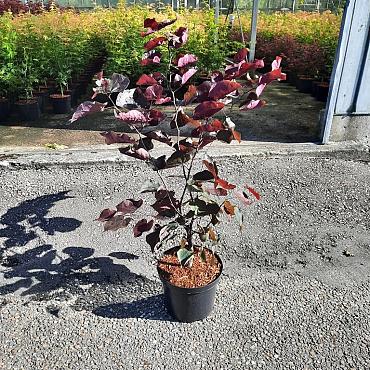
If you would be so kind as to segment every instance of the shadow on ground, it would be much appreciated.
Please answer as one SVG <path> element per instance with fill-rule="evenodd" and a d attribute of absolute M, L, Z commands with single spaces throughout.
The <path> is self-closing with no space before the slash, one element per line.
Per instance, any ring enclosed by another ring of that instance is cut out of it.
<path fill-rule="evenodd" d="M 107 318 L 123 319 L 126 318 L 138 318 L 151 320 L 170 321 L 174 321 L 174 319 L 167 313 L 163 294 L 159 294 L 127 303 L 119 303 L 111 304 L 99 307 L 93 310 L 93 313 L 99 316 Z"/>

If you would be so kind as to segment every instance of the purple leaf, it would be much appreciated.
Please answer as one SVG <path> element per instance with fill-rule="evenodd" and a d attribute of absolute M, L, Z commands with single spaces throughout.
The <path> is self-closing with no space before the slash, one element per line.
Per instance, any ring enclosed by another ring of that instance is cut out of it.
<path fill-rule="evenodd" d="M 77 108 L 72 117 L 69 121 L 72 123 L 83 117 L 96 112 L 100 112 L 104 110 L 106 103 L 102 104 L 97 102 L 87 101 L 85 102 L 80 104 Z"/>
<path fill-rule="evenodd" d="M 265 88 L 268 84 L 275 80 L 285 80 L 286 78 L 286 74 L 281 72 L 281 68 L 280 68 L 272 70 L 272 71 L 262 75 L 259 80 L 259 84 L 257 88 L 256 87 L 256 92 L 257 96 L 260 96 Z"/>
<path fill-rule="evenodd" d="M 271 66 L 273 71 L 274 70 L 275 70 L 280 68 L 281 60 L 282 62 L 282 57 L 278 56 L 277 55 L 274 61 L 273 61 Z"/>
<path fill-rule="evenodd" d="M 160 63 L 161 53 L 153 50 L 149 52 L 145 54 L 144 54 L 143 58 L 140 63 L 141 63 L 142 66 L 145 66 L 153 64 L 158 64 Z"/>
<path fill-rule="evenodd" d="M 123 201 L 116 206 L 118 212 L 123 215 L 133 213 L 139 208 L 142 206 L 143 202 L 142 198 L 136 201 L 133 199 L 127 199 Z"/>
<path fill-rule="evenodd" d="M 165 115 L 164 113 L 160 111 L 155 109 L 151 109 L 148 113 L 148 121 L 149 125 L 154 126 L 158 125 L 160 122 L 164 120 L 166 116 Z"/>
<path fill-rule="evenodd" d="M 224 104 L 219 102 L 211 101 L 206 101 L 200 104 L 195 108 L 193 118 L 196 119 L 200 119 L 207 118 L 212 116 L 219 111 L 224 107 Z"/>
<path fill-rule="evenodd" d="M 114 209 L 107 208 L 102 211 L 99 216 L 96 220 L 97 221 L 104 222 L 108 220 L 113 217 L 116 214 L 116 210 Z"/>
<path fill-rule="evenodd" d="M 121 153 L 134 158 L 142 160 L 148 160 L 150 157 L 150 155 L 148 151 L 143 148 L 135 149 L 134 149 L 130 147 L 125 147 L 127 148 L 119 148 L 119 150 Z"/>
<path fill-rule="evenodd" d="M 146 74 L 142 74 L 136 83 L 136 85 L 141 86 L 157 85 L 157 81 L 152 77 Z"/>
<path fill-rule="evenodd" d="M 128 112 L 121 112 L 115 115 L 116 118 L 130 124 L 141 123 L 147 123 L 148 120 L 147 119 L 143 113 L 137 110 L 131 110 Z"/>
<path fill-rule="evenodd" d="M 112 217 L 112 218 L 105 222 L 104 227 L 104 231 L 116 231 L 121 228 L 127 227 L 132 219 L 130 218 L 125 218 L 124 215 L 116 215 Z"/>
<path fill-rule="evenodd" d="M 124 133 L 120 133 L 120 134 L 110 131 L 106 132 L 101 133 L 101 135 L 105 137 L 105 143 L 109 145 L 111 144 L 118 143 L 128 143 L 132 144 L 136 142 L 136 140 L 132 138 L 128 135 Z"/>
<path fill-rule="evenodd" d="M 146 237 L 146 241 L 149 245 L 151 247 L 151 251 L 154 252 L 155 248 L 160 242 L 160 232 L 162 228 L 163 227 L 158 224 L 155 224 L 154 227 L 154 231 L 147 235 Z"/>
<path fill-rule="evenodd" d="M 141 36 L 145 36 L 155 32 L 165 27 L 174 23 L 178 19 L 170 20 L 165 20 L 161 22 L 158 22 L 154 19 L 156 18 L 148 18 L 144 20 L 144 28 L 148 28 L 149 29 L 145 32 L 141 32 Z"/>
<path fill-rule="evenodd" d="M 136 224 L 133 229 L 134 235 L 134 237 L 138 237 L 142 235 L 145 231 L 146 232 L 150 231 L 154 223 L 153 219 L 152 221 L 151 219 L 148 223 L 146 219 L 140 219 Z"/>
<path fill-rule="evenodd" d="M 182 75 L 182 82 L 181 82 L 183 86 L 197 71 L 197 69 L 195 68 L 190 68 L 189 70 Z"/>
<path fill-rule="evenodd" d="M 147 42 L 144 46 L 144 48 L 148 51 L 150 51 L 154 49 L 158 46 L 161 45 L 167 41 L 166 37 L 157 37 Z"/>
<path fill-rule="evenodd" d="M 168 145 L 172 146 L 172 142 L 170 137 L 165 133 L 162 132 L 162 131 L 156 130 L 158 131 L 152 131 L 144 134 L 147 136 L 147 137 L 157 141 L 162 142 Z"/>
<path fill-rule="evenodd" d="M 214 86 L 210 91 L 209 94 L 209 98 L 213 100 L 216 100 L 224 98 L 227 95 L 240 88 L 242 88 L 240 84 L 236 82 L 227 80 L 222 80 L 224 81 L 217 82 Z"/>
<path fill-rule="evenodd" d="M 192 64 L 196 63 L 198 59 L 195 55 L 191 54 L 186 54 L 182 57 L 180 57 L 177 63 L 177 66 L 180 67 L 184 67 L 190 64 Z"/>
<path fill-rule="evenodd" d="M 209 81 L 205 81 L 198 85 L 197 88 L 198 95 L 197 100 L 198 102 L 202 102 L 208 100 L 208 95 L 211 88 L 213 86 L 211 82 Z"/>
<path fill-rule="evenodd" d="M 169 46 L 176 48 L 178 48 L 180 47 L 187 42 L 188 36 L 188 29 L 184 27 L 180 27 L 174 34 L 170 40 L 169 41 Z"/>
<path fill-rule="evenodd" d="M 235 63 L 238 63 L 242 61 L 247 59 L 248 54 L 249 50 L 246 48 L 242 48 L 236 53 L 233 59 Z"/>

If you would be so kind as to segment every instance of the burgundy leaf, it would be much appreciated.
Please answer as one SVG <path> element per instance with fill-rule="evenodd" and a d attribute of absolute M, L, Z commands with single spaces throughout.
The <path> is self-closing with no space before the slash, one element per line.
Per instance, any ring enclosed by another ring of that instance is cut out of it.
<path fill-rule="evenodd" d="M 218 186 L 224 189 L 228 190 L 236 188 L 236 185 L 232 184 L 225 180 L 218 178 L 215 181 L 215 189 Z"/>
<path fill-rule="evenodd" d="M 275 80 L 285 80 L 286 78 L 286 74 L 281 72 L 281 68 L 279 68 L 271 71 L 267 73 L 262 75 L 259 80 L 259 84 L 257 88 L 256 87 L 256 91 L 257 97 L 261 95 L 265 87 L 270 83 Z"/>
<path fill-rule="evenodd" d="M 153 64 L 158 64 L 160 63 L 161 53 L 153 50 L 149 52 L 144 54 L 143 58 L 140 63 L 141 63 L 142 66 L 145 66 Z"/>
<path fill-rule="evenodd" d="M 200 103 L 208 100 L 208 95 L 210 90 L 212 86 L 212 83 L 209 81 L 204 81 L 199 85 L 197 86 L 197 90 L 198 94 L 197 101 Z"/>
<path fill-rule="evenodd" d="M 208 171 L 210 171 L 215 179 L 219 178 L 218 177 L 218 171 L 217 167 L 215 163 L 212 163 L 206 160 L 203 160 L 203 164 L 207 167 Z"/>
<path fill-rule="evenodd" d="M 235 63 L 238 63 L 242 61 L 247 59 L 248 54 L 249 50 L 246 48 L 242 48 L 235 54 L 233 59 Z"/>
<path fill-rule="evenodd" d="M 139 87 L 137 87 L 134 92 L 133 97 L 134 101 L 141 107 L 147 109 L 150 107 L 150 103 L 145 97 L 142 91 Z"/>
<path fill-rule="evenodd" d="M 157 141 L 162 142 L 168 145 L 172 146 L 172 142 L 170 137 L 165 133 L 162 133 L 164 132 L 157 130 L 159 131 L 152 131 L 144 134 L 147 136 L 147 137 Z"/>
<path fill-rule="evenodd" d="M 185 54 L 185 55 L 179 58 L 177 62 L 177 66 L 181 68 L 187 66 L 187 65 L 196 63 L 198 59 L 195 55 L 191 54 Z"/>
<path fill-rule="evenodd" d="M 170 97 L 167 97 L 163 98 L 159 98 L 155 100 L 155 104 L 157 105 L 161 105 L 166 103 L 171 102 L 172 99 Z"/>
<path fill-rule="evenodd" d="M 183 86 L 197 71 L 197 69 L 195 68 L 190 68 L 189 70 L 182 75 L 182 80 L 181 82 Z"/>
<path fill-rule="evenodd" d="M 261 196 L 260 195 L 256 190 L 251 187 L 250 187 L 247 185 L 246 187 L 249 192 L 258 200 L 260 200 Z"/>
<path fill-rule="evenodd" d="M 155 193 L 156 201 L 153 205 L 150 206 L 161 216 L 166 217 L 172 217 L 176 214 L 176 210 L 179 206 L 179 202 L 175 197 L 175 195 L 173 191 L 161 190 L 159 190 Z"/>
<path fill-rule="evenodd" d="M 170 40 L 169 41 L 169 46 L 176 48 L 178 48 L 180 47 L 187 42 L 188 34 L 188 29 L 184 27 L 180 27 L 174 34 Z"/>
<path fill-rule="evenodd" d="M 140 123 L 147 123 L 148 120 L 147 119 L 143 113 L 137 110 L 131 110 L 127 112 L 121 112 L 115 115 L 116 118 L 123 121 L 131 124 Z"/>
<path fill-rule="evenodd" d="M 195 85 L 189 85 L 187 92 L 184 95 L 184 103 L 187 104 L 191 103 L 197 96 L 197 87 L 196 89 Z"/>
<path fill-rule="evenodd" d="M 102 211 L 99 216 L 96 220 L 97 221 L 103 222 L 108 220 L 113 217 L 116 213 L 116 210 L 114 209 L 107 208 Z"/>
<path fill-rule="evenodd" d="M 203 132 L 216 132 L 220 130 L 224 130 L 225 128 L 224 124 L 219 120 L 217 118 L 210 123 L 204 124 L 192 131 L 192 135 L 197 137 Z"/>
<path fill-rule="evenodd" d="M 125 147 L 127 148 L 119 148 L 119 150 L 121 153 L 131 157 L 136 158 L 142 160 L 147 160 L 150 158 L 150 154 L 144 148 L 134 149 L 130 147 Z"/>
<path fill-rule="evenodd" d="M 212 101 L 205 101 L 200 104 L 195 108 L 193 116 L 194 119 L 200 119 L 207 118 L 212 116 L 219 111 L 225 106 L 223 103 Z"/>
<path fill-rule="evenodd" d="M 211 78 L 212 83 L 216 83 L 222 81 L 224 78 L 222 72 L 218 71 L 213 71 L 211 74 L 210 78 Z"/>
<path fill-rule="evenodd" d="M 154 221 L 152 220 L 151 219 L 148 223 L 146 219 L 142 219 L 137 222 L 133 229 L 134 235 L 134 237 L 138 237 L 142 235 L 145 231 L 146 232 L 150 231 L 153 225 Z"/>
<path fill-rule="evenodd" d="M 148 243 L 151 248 L 151 251 L 154 252 L 155 248 L 160 242 L 160 232 L 162 228 L 163 227 L 158 224 L 155 224 L 154 227 L 154 231 L 149 234 L 147 234 L 146 238 L 146 242 Z"/>
<path fill-rule="evenodd" d="M 157 85 L 157 81 L 152 77 L 146 74 L 142 74 L 136 83 L 136 85 L 141 86 Z"/>
<path fill-rule="evenodd" d="M 133 199 L 127 199 L 123 201 L 116 206 L 117 210 L 117 212 L 119 212 L 123 215 L 133 213 L 139 208 L 142 206 L 143 202 L 142 198 L 136 201 Z"/>
<path fill-rule="evenodd" d="M 225 96 L 238 89 L 242 87 L 241 86 L 240 84 L 236 82 L 227 80 L 222 80 L 224 81 L 217 82 L 215 86 L 210 90 L 209 94 L 209 98 L 213 100 L 216 100 L 224 98 Z"/>
<path fill-rule="evenodd" d="M 207 145 L 215 141 L 216 138 L 211 136 L 203 136 L 201 139 L 200 144 L 199 142 L 198 148 L 199 150 L 206 146 Z"/>
<path fill-rule="evenodd" d="M 217 132 L 216 138 L 221 141 L 228 143 L 232 143 L 231 142 L 234 138 L 233 132 L 230 130 L 221 130 Z"/>
<path fill-rule="evenodd" d="M 87 101 L 85 102 L 80 104 L 77 108 L 69 122 L 72 123 L 83 117 L 96 112 L 100 112 L 104 110 L 106 103 L 103 104 L 95 101 Z"/>
<path fill-rule="evenodd" d="M 145 98 L 149 101 L 154 101 L 158 99 L 162 98 L 163 91 L 163 87 L 161 85 L 155 84 L 153 86 L 149 86 L 145 91 L 144 94 Z"/>
<path fill-rule="evenodd" d="M 129 143 L 131 144 L 136 142 L 136 140 L 132 138 L 128 135 L 124 133 L 120 133 L 120 134 L 110 131 L 106 132 L 101 133 L 101 135 L 105 137 L 105 143 L 109 145 L 111 144 L 118 143 Z"/>
<path fill-rule="evenodd" d="M 151 109 L 148 113 L 148 121 L 149 125 L 154 126 L 158 125 L 160 122 L 164 120 L 166 116 L 165 115 L 164 113 L 160 111 L 155 109 Z"/>
<path fill-rule="evenodd" d="M 173 129 L 182 127 L 186 125 L 195 126 L 193 127 L 198 127 L 202 124 L 199 121 L 195 120 L 187 115 L 188 114 L 185 114 L 182 108 L 180 108 L 177 113 L 172 120 L 169 126 Z"/>
<path fill-rule="evenodd" d="M 258 100 L 250 100 L 245 102 L 240 108 L 241 111 L 245 111 L 250 110 L 261 108 L 266 105 L 266 101 L 264 100 L 256 99 Z"/>
<path fill-rule="evenodd" d="M 189 153 L 184 152 L 180 150 L 176 150 L 167 160 L 166 163 L 166 168 L 170 168 L 178 166 L 189 161 L 191 157 Z M 191 149 L 194 150 L 194 149 L 195 148 Z"/>
<path fill-rule="evenodd" d="M 112 218 L 105 222 L 104 227 L 104 231 L 116 231 L 121 228 L 127 227 L 132 219 L 130 218 L 125 218 L 124 215 L 116 215 L 112 217 Z"/>
<path fill-rule="evenodd" d="M 154 19 L 156 18 L 146 18 L 144 21 L 144 28 L 150 28 L 154 30 L 157 30 L 158 28 L 158 24 L 156 20 Z"/>
<path fill-rule="evenodd" d="M 141 36 L 145 36 L 150 34 L 176 22 L 177 19 L 171 20 L 165 20 L 161 22 L 157 22 L 154 18 L 150 19 L 151 18 L 147 18 L 144 22 L 144 27 L 149 29 L 145 32 L 141 32 Z"/>
<path fill-rule="evenodd" d="M 144 46 L 144 48 L 148 51 L 150 51 L 154 49 L 158 46 L 163 44 L 167 40 L 166 37 L 157 37 L 147 42 Z"/>

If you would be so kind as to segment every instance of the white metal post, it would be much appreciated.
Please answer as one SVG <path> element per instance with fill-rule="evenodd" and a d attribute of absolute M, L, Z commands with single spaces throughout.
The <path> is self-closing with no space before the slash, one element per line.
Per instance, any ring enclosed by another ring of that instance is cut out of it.
<path fill-rule="evenodd" d="M 257 25 L 258 10 L 259 0 L 253 0 L 252 20 L 251 27 L 251 38 L 250 42 L 249 61 L 251 62 L 254 60 L 255 56 L 256 43 Z"/>

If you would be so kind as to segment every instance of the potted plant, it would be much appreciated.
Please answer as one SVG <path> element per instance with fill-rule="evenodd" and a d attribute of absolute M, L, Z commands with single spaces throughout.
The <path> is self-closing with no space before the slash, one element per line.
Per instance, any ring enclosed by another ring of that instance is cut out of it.
<path fill-rule="evenodd" d="M 114 231 L 132 224 L 135 238 L 146 233 L 146 240 L 157 259 L 157 269 L 162 282 L 169 312 L 179 321 L 190 322 L 205 318 L 212 311 L 216 287 L 223 269 L 222 261 L 214 250 L 220 239 L 218 227 L 223 218 L 235 218 L 242 228 L 243 216 L 238 205 L 248 206 L 260 199 L 259 193 L 246 183 L 240 188 L 224 178 L 213 159 L 206 155 L 200 164 L 197 160 L 203 149 L 216 141 L 227 143 L 242 140 L 226 110 L 228 106 L 234 107 L 237 100 L 241 111 L 263 107 L 265 103 L 260 97 L 265 87 L 272 81 L 285 78 L 280 67 L 281 58 L 277 57 L 272 66 L 272 70 L 255 80 L 248 78 L 248 73 L 264 66 L 263 60 L 247 61 L 248 50 L 243 48 L 235 56 L 233 62 L 222 71 L 212 73 L 209 80 L 198 86 L 190 85 L 180 106 L 175 98 L 176 89 L 180 88 L 197 72 L 195 55 L 181 53 L 181 46 L 186 43 L 188 30 L 182 26 L 174 32 L 153 38 L 145 43 L 146 54 L 143 59 L 148 58 L 148 53 L 161 45 L 165 45 L 168 55 L 167 76 L 161 73 L 143 74 L 136 83 L 137 87 L 133 96 L 137 105 L 136 109 L 125 109 L 111 101 L 116 118 L 126 124 L 136 135 L 123 133 L 107 132 L 102 133 L 107 144 L 119 143 L 123 145 L 119 150 L 122 154 L 144 161 L 157 174 L 157 180 L 148 180 L 142 185 L 140 198 L 124 200 L 114 208 L 105 208 L 97 219 L 103 223 L 105 231 Z M 106 94 L 109 100 L 112 93 L 123 92 L 130 83 L 129 78 L 116 73 L 109 79 L 98 73 L 95 94 Z M 106 110 L 106 104 L 90 101 L 81 104 L 71 118 L 72 122 L 91 113 Z M 149 35 L 175 22 L 175 20 L 158 22 L 154 19 L 146 19 L 144 25 L 147 29 L 142 35 Z M 178 168 L 180 179 L 175 191 L 171 189 L 166 174 L 171 168 Z M 165 144 L 170 152 L 155 158 L 151 153 L 155 140 Z M 153 198 L 151 208 L 155 214 L 144 217 L 139 216 L 146 196 Z M 173 113 L 168 117 L 156 107 L 169 102 L 173 105 Z M 175 137 L 170 137 L 162 128 L 166 125 L 176 131 Z M 248 88 L 235 80 L 246 76 Z M 184 128 L 188 134 L 186 138 L 182 136 Z"/>
<path fill-rule="evenodd" d="M 25 121 L 34 121 L 40 118 L 41 114 L 38 99 L 34 98 L 33 93 L 33 88 L 34 84 L 38 82 L 38 77 L 33 67 L 34 62 L 29 52 L 28 47 L 22 46 L 22 58 L 19 64 L 19 69 L 20 97 L 21 98 L 16 101 L 15 105 L 20 118 Z"/>
<path fill-rule="evenodd" d="M 50 100 L 55 114 L 65 114 L 70 113 L 71 109 L 71 94 L 68 90 L 68 82 L 71 77 L 71 71 L 69 59 L 67 53 L 67 49 L 68 45 L 63 39 L 61 35 L 54 35 L 53 52 L 55 62 L 54 67 L 53 75 L 56 82 L 59 88 L 59 92 L 50 95 Z"/>

